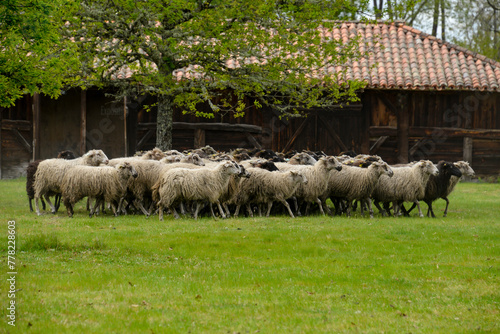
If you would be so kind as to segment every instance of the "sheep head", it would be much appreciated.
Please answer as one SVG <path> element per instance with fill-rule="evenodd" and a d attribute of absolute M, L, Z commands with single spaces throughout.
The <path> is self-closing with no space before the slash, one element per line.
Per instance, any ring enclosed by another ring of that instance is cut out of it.
<path fill-rule="evenodd" d="M 431 161 L 427 160 L 422 160 L 420 161 L 413 166 L 421 169 L 423 173 L 425 173 L 436 176 L 439 174 L 439 170 L 438 169 Z"/>
<path fill-rule="evenodd" d="M 87 152 L 83 157 L 87 165 L 96 166 L 98 166 L 102 164 L 108 164 L 109 160 L 102 150 L 98 150 L 94 149 Z"/>
<path fill-rule="evenodd" d="M 293 183 L 295 183 L 302 184 L 300 183 L 307 184 L 308 182 L 308 181 L 305 175 L 304 175 L 298 171 L 289 171 L 289 173 Z"/>
<path fill-rule="evenodd" d="M 129 163 L 128 162 L 124 162 L 124 163 L 119 164 L 115 167 L 119 170 L 120 176 L 124 179 L 129 179 L 130 177 L 137 178 L 138 174 L 134 167 Z"/>
<path fill-rule="evenodd" d="M 462 175 L 462 173 L 458 167 L 453 164 L 454 163 L 444 161 L 440 161 L 438 164 L 438 169 L 440 170 L 440 174 L 442 172 L 452 176 L 461 177 Z"/>

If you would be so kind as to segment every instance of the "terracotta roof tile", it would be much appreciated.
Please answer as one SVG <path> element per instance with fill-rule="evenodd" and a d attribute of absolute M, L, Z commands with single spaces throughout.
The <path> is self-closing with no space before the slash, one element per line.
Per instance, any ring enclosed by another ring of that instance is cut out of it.
<path fill-rule="evenodd" d="M 348 70 L 344 79 L 348 80 L 353 79 L 366 81 L 367 88 L 386 89 L 435 90 L 446 89 L 500 91 L 500 63 L 462 47 L 441 40 L 431 35 L 422 32 L 401 22 L 380 22 L 375 23 L 343 22 L 335 28 L 330 29 L 322 28 L 322 34 L 325 39 L 333 38 L 344 42 L 356 36 L 360 36 L 370 52 L 367 56 L 348 64 Z M 314 75 L 335 75 L 343 70 L 344 66 L 331 66 Z M 191 76 L 188 70 L 177 70 L 174 75 L 179 79 Z M 238 66 L 237 61 L 229 61 L 228 66 Z M 361 51 L 366 50 L 363 44 Z"/>

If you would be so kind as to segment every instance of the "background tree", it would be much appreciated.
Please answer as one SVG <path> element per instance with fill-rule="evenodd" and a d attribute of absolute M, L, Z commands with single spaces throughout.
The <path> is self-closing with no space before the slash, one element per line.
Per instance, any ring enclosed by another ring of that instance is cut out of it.
<path fill-rule="evenodd" d="M 24 94 L 43 93 L 55 97 L 59 96 L 62 88 L 73 79 L 71 74 L 72 70 L 78 68 L 78 59 L 74 54 L 73 46 L 60 38 L 59 29 L 63 22 L 59 16 L 63 12 L 59 9 L 61 4 L 59 0 L 0 0 L 0 107 L 10 107 Z"/>
<path fill-rule="evenodd" d="M 350 0 L 330 1 L 283 0 L 269 1 L 241 0 L 152 0 L 144 1 L 114 0 L 102 1 L 84 0 L 70 21 L 66 35 L 73 38 L 79 47 L 84 67 L 83 77 L 87 85 L 112 85 L 118 89 L 118 94 L 129 96 L 148 93 L 157 96 L 157 147 L 170 150 L 172 143 L 172 115 L 174 106 L 198 116 L 211 117 L 217 112 L 232 112 L 239 117 L 249 106 L 245 101 L 252 101 L 254 106 L 272 105 L 286 116 L 300 115 L 299 107 L 326 107 L 342 102 L 356 99 L 356 91 L 364 84 L 344 81 L 344 74 L 347 69 L 346 62 L 360 56 L 358 40 L 344 41 L 333 39 L 323 40 L 317 26 L 331 27 L 337 23 L 333 20 L 350 17 L 355 10 Z M 212 111 L 204 114 L 197 109 L 198 103 L 209 103 Z M 325 75 L 328 68 L 337 70 Z M 126 80 L 121 79 L 126 72 Z"/>

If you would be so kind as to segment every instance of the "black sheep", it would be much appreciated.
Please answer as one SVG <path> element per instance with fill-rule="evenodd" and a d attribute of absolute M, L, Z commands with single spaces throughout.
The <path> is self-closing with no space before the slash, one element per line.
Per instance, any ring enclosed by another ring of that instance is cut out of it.
<path fill-rule="evenodd" d="M 432 206 L 432 202 L 440 198 L 446 199 L 447 203 L 447 208 L 449 203 L 447 198 L 448 192 L 448 188 L 451 176 L 455 176 L 460 177 L 462 176 L 461 170 L 451 162 L 444 161 L 440 161 L 437 165 L 438 171 L 439 169 L 439 174 L 436 176 L 431 175 L 428 182 L 426 186 L 425 195 L 423 200 L 428 206 L 427 216 L 431 215 L 434 218 L 436 218 Z M 408 213 L 415 207 L 415 203 L 408 211 Z"/>

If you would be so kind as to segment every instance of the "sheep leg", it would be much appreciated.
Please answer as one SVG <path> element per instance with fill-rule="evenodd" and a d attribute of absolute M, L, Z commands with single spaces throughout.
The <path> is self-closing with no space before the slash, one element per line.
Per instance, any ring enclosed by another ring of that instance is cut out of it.
<path fill-rule="evenodd" d="M 144 207 L 141 201 L 137 200 L 134 200 L 134 202 L 135 206 L 139 208 L 143 213 L 147 218 L 150 214 Z"/>
<path fill-rule="evenodd" d="M 449 204 L 449 201 L 447 197 L 442 198 L 446 201 L 446 206 L 445 208 L 443 217 L 446 217 L 447 216 L 447 212 Z"/>
<path fill-rule="evenodd" d="M 290 216 L 293 218 L 295 218 L 291 209 L 290 206 L 286 200 L 282 200 L 281 203 L 286 207 L 288 211 Z"/>
<path fill-rule="evenodd" d="M 62 198 L 61 194 L 56 194 L 55 199 L 55 204 L 54 202 L 56 211 L 56 213 L 59 209 L 61 201 L 61 196 Z M 42 204 L 44 211 L 45 209 L 45 204 L 42 199 Z"/>
<path fill-rule="evenodd" d="M 197 219 L 198 217 L 198 213 L 200 209 L 202 204 L 201 202 L 197 202 L 196 208 L 194 214 L 194 219 Z M 213 213 L 212 206 L 210 203 L 210 207 L 212 211 L 212 215 Z M 174 210 L 175 212 L 175 209 Z M 176 215 L 176 212 L 175 213 Z"/>
<path fill-rule="evenodd" d="M 297 212 L 297 216 L 301 216 L 300 208 L 298 204 L 297 198 L 294 196 L 293 195 L 292 199 L 294 203 L 296 214 Z"/>
<path fill-rule="evenodd" d="M 417 200 L 413 203 L 416 203 L 418 209 L 419 215 L 422 219 L 424 216 L 421 210 L 420 205 L 418 200 Z"/>
<path fill-rule="evenodd" d="M 271 210 L 273 205 L 273 201 L 268 201 L 268 206 L 266 214 L 266 217 L 269 217 L 270 215 Z"/>
<path fill-rule="evenodd" d="M 37 215 L 41 215 L 39 208 L 39 198 L 35 196 L 34 200 L 35 202 L 35 208 Z"/>
<path fill-rule="evenodd" d="M 352 206 L 352 201 L 349 201 L 348 199 L 347 204 L 346 211 L 346 215 L 349 217 L 351 217 L 351 213 L 353 205 Z"/>
<path fill-rule="evenodd" d="M 182 201 L 180 204 L 180 212 L 182 215 L 186 215 L 187 212 L 183 203 Z"/>
<path fill-rule="evenodd" d="M 175 207 L 173 206 L 169 206 L 168 208 L 172 213 L 175 219 L 179 219 L 180 217 L 175 209 Z M 197 215 L 197 212 L 196 213 Z"/>
<path fill-rule="evenodd" d="M 325 215 L 325 212 L 324 212 L 321 200 L 318 198 L 315 199 L 315 200 L 319 207 L 320 211 L 322 215 Z"/>
<path fill-rule="evenodd" d="M 237 218 L 239 214 L 240 206 L 242 206 L 238 204 L 236 207 L 234 215 L 235 218 Z"/>
<path fill-rule="evenodd" d="M 248 202 L 246 205 L 249 216 L 253 218 L 253 212 L 251 208 L 251 206 Z"/>
<path fill-rule="evenodd" d="M 222 204 L 224 209 L 225 209 L 226 215 L 229 219 L 230 215 L 230 211 L 228 207 L 227 203 L 224 203 Z"/>
<path fill-rule="evenodd" d="M 432 218 L 436 218 L 436 217 L 433 211 L 432 205 L 432 201 L 425 201 L 428 206 L 427 218 L 428 216 L 429 218 L 429 213 L 430 213 Z"/>
<path fill-rule="evenodd" d="M 213 204 L 211 203 L 209 204 L 210 208 L 211 214 L 214 219 L 216 218 L 213 208 Z"/>
<path fill-rule="evenodd" d="M 226 216 L 222 207 L 218 199 L 216 202 L 216 203 L 218 207 L 220 213 L 223 219 L 227 218 L 226 217 Z"/>
<path fill-rule="evenodd" d="M 51 209 L 51 211 L 54 215 L 56 213 L 56 209 L 50 200 L 49 196 L 46 193 L 44 196 Z"/>
<path fill-rule="evenodd" d="M 162 221 L 163 221 L 163 213 L 164 209 L 162 205 L 159 205 L 158 209 L 159 211 L 159 220 Z"/>
<path fill-rule="evenodd" d="M 379 201 L 375 200 L 374 203 L 374 204 L 379 211 L 382 215 L 383 217 L 387 215 L 386 211 L 383 209 L 382 208 L 380 205 Z"/>

